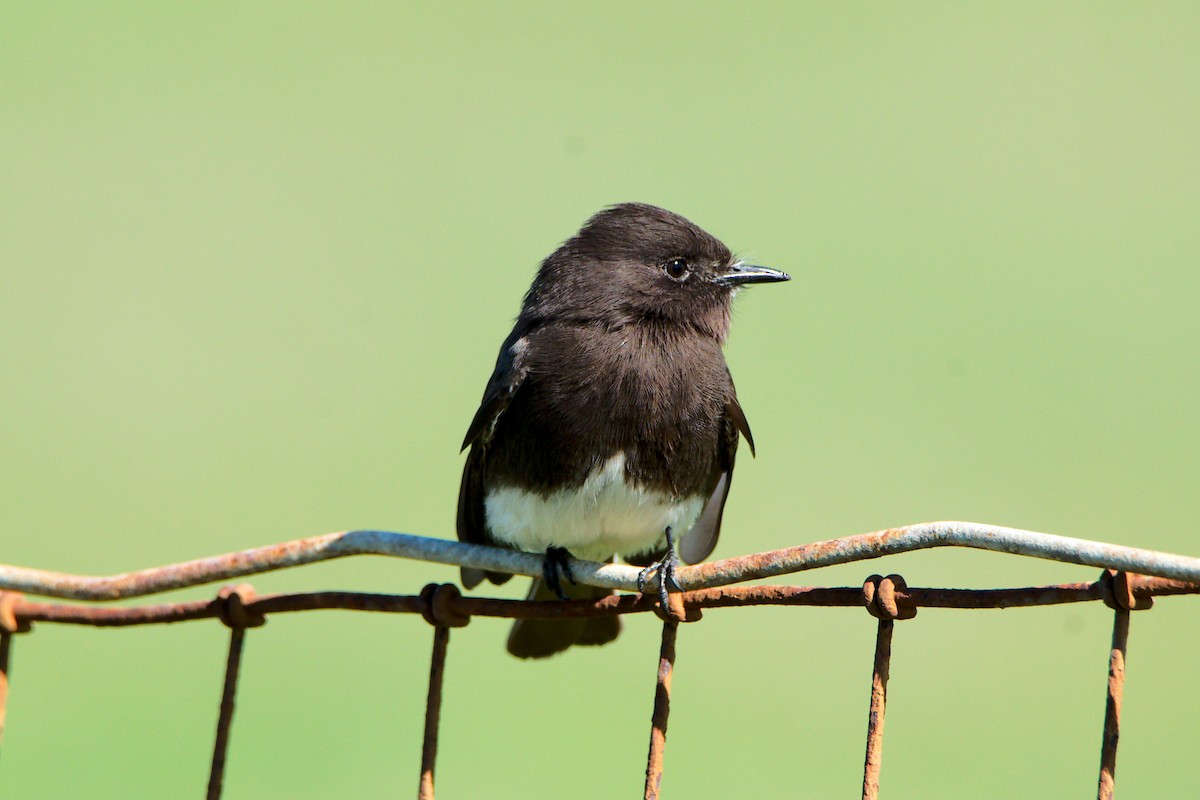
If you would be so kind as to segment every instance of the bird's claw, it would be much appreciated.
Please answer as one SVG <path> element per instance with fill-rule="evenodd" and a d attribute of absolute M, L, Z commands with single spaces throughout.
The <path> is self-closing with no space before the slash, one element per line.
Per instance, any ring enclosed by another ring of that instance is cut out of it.
<path fill-rule="evenodd" d="M 658 597 L 661 607 L 664 611 L 668 608 L 669 590 L 682 592 L 683 588 L 678 582 L 676 574 L 679 566 L 679 558 L 676 552 L 671 532 L 669 527 L 666 532 L 667 548 L 662 558 L 645 567 L 639 571 L 637 579 L 638 591 L 643 593 L 651 575 L 656 572 L 659 576 Z"/>
<path fill-rule="evenodd" d="M 569 565 L 568 561 L 572 556 L 566 548 L 553 546 L 547 548 L 543 564 L 543 579 L 547 585 L 560 600 L 568 600 L 567 595 L 563 592 L 559 575 L 565 577 L 572 585 L 576 584 Z"/>

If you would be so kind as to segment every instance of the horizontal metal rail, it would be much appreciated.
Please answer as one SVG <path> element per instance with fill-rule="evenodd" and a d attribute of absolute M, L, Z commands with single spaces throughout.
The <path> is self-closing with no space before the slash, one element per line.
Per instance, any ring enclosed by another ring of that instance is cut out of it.
<path fill-rule="evenodd" d="M 542 575 L 542 555 L 372 529 L 334 533 L 113 576 L 84 576 L 0 564 L 0 589 L 74 600 L 111 602 L 353 555 L 382 555 L 531 576 Z M 950 521 L 917 524 L 681 568 L 676 575 L 683 590 L 697 590 L 935 547 L 965 547 L 1020 555 L 1194 583 L 1200 582 L 1200 558 L 978 523 Z M 638 568 L 626 565 L 570 560 L 571 573 L 577 582 L 615 589 L 636 591 Z M 653 580 L 646 591 L 657 589 Z"/>

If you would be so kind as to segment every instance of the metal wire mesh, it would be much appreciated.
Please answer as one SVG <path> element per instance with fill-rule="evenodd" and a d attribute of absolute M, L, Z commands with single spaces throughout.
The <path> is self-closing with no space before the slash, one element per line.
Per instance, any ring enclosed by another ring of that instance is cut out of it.
<path fill-rule="evenodd" d="M 921 607 L 979 609 L 1102 601 L 1114 611 L 1097 797 L 1104 800 L 1113 796 L 1130 612 L 1151 608 L 1156 596 L 1200 593 L 1200 559 L 972 523 L 929 523 L 683 568 L 678 575 L 683 592 L 670 594 L 669 608 L 658 607 L 654 585 L 641 594 L 613 595 L 600 600 L 528 601 L 463 596 L 453 584 L 429 584 L 416 596 L 334 591 L 257 596 L 249 584 L 223 587 L 213 599 L 119 608 L 29 601 L 21 592 L 88 600 L 108 600 L 137 596 L 358 553 L 381 553 L 523 574 L 541 574 L 541 558 L 530 554 L 378 531 L 338 533 L 118 576 L 85 577 L 0 565 L 0 738 L 3 730 L 13 636 L 30 632 L 35 622 L 115 627 L 217 618 L 231 630 L 207 793 L 208 798 L 220 798 L 235 704 L 241 655 L 248 629 L 263 625 L 271 614 L 327 609 L 420 614 L 434 629 L 418 790 L 420 800 L 433 800 L 443 673 L 452 628 L 466 626 L 472 617 L 559 618 L 653 612 L 663 619 L 643 797 L 660 797 L 679 624 L 699 620 L 704 609 L 752 606 L 863 606 L 877 621 L 862 789 L 863 800 L 879 797 L 890 659 L 896 622 L 911 619 Z M 732 583 L 933 546 L 968 546 L 1104 567 L 1095 582 L 980 590 L 908 587 L 899 575 L 870 575 L 860 587 L 736 586 Z M 636 577 L 634 568 L 571 560 L 572 573 L 580 582 L 625 589 Z"/>

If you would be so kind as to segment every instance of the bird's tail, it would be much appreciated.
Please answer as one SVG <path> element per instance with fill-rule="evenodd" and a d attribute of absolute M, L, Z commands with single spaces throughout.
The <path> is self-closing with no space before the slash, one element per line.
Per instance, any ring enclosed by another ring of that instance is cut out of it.
<path fill-rule="evenodd" d="M 617 615 L 576 618 L 550 619 L 518 619 L 512 627 L 507 642 L 508 653 L 520 658 L 543 658 L 562 651 L 573 645 L 601 645 L 613 641 L 621 630 L 621 621 Z M 563 580 L 562 588 L 569 599 L 598 599 L 609 596 L 612 590 L 584 585 L 575 585 Z M 533 579 L 527 600 L 556 600 L 556 595 L 539 579 Z"/>

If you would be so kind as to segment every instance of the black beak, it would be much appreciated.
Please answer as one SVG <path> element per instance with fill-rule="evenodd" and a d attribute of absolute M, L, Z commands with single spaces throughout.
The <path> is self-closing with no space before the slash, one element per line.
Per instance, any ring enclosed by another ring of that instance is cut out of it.
<path fill-rule="evenodd" d="M 790 280 L 790 276 L 784 272 L 761 266 L 750 265 L 737 262 L 728 267 L 724 272 L 713 279 L 714 284 L 725 287 L 734 287 L 746 284 L 778 282 Z"/>

